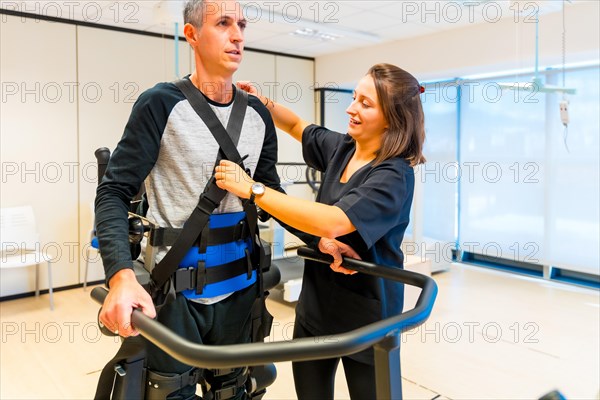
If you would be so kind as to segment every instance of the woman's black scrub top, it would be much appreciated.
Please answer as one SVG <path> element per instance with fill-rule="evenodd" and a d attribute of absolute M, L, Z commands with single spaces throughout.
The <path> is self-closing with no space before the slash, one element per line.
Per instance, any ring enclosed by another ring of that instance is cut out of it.
<path fill-rule="evenodd" d="M 336 206 L 343 210 L 357 230 L 336 239 L 349 245 L 366 261 L 395 268 L 402 268 L 404 257 L 400 247 L 408 223 L 414 188 L 414 171 L 407 161 L 399 157 L 387 160 L 373 167 L 373 161 L 356 171 L 346 183 L 339 182 L 342 174 L 355 150 L 355 142 L 350 136 L 338 133 L 316 125 L 310 125 L 304 130 L 302 139 L 303 155 L 307 165 L 322 172 L 322 183 L 316 198 L 318 202 Z M 404 292 L 402 284 L 363 274 L 346 275 L 332 271 L 327 265 L 308 260 L 305 264 L 302 289 L 296 310 L 297 320 L 315 335 L 331 335 L 345 332 L 402 312 Z M 372 350 L 361 352 L 351 357 L 359 361 L 372 363 Z"/>

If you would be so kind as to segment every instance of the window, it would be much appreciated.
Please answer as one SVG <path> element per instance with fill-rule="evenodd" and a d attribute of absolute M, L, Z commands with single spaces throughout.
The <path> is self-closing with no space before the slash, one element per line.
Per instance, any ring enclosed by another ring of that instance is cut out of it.
<path fill-rule="evenodd" d="M 599 164 L 600 142 L 599 101 L 600 97 L 599 70 L 595 68 L 586 68 L 567 73 L 567 86 L 577 88 L 577 95 L 568 96 L 570 120 L 565 143 L 564 137 L 565 131 L 559 119 L 559 102 L 563 99 L 561 94 L 548 95 L 549 129 L 547 138 L 548 156 L 546 164 L 547 204 L 545 232 L 546 236 L 545 263 L 564 268 L 599 275 L 600 258 L 599 199 L 600 184 Z M 557 71 L 552 77 L 556 84 L 562 84 L 562 74 Z"/>
<path fill-rule="evenodd" d="M 418 167 L 417 180 L 423 187 L 423 233 L 424 237 L 438 241 L 455 243 L 456 237 L 456 221 L 457 210 L 456 196 L 458 179 L 457 172 L 457 145 L 458 87 L 455 82 L 449 82 L 430 85 L 426 85 L 426 92 L 422 95 L 422 99 L 425 116 L 426 139 L 424 147 L 424 154 L 427 160 L 425 164 Z"/>
<path fill-rule="evenodd" d="M 522 262 L 539 263 L 542 256 L 544 221 L 545 112 L 546 106 L 545 94 L 524 91 L 502 90 L 498 82 L 515 82 L 513 77 L 502 80 L 486 80 L 464 83 L 463 88 L 460 142 L 459 146 L 461 179 L 460 183 L 459 244 L 463 251 Z"/>
<path fill-rule="evenodd" d="M 540 277 L 544 266 L 590 274 L 595 282 L 600 274 L 600 120 L 600 76 L 598 66 L 566 70 L 566 86 L 576 88 L 577 94 L 568 96 L 570 122 L 566 132 L 560 119 L 559 106 L 563 94 L 501 89 L 500 82 L 528 81 L 531 77 L 513 77 L 460 82 L 460 90 L 456 90 L 459 81 L 430 83 L 422 97 L 425 114 L 427 138 L 424 149 L 427 163 L 418 169 L 417 181 L 422 187 L 416 190 L 414 208 L 422 208 L 411 225 L 411 234 L 422 232 L 423 238 L 444 242 L 456 242 L 459 249 L 468 254 L 492 257 L 497 265 L 511 266 L 517 264 L 539 267 Z M 542 79 L 549 84 L 562 86 L 562 71 L 549 71 L 542 73 Z"/>

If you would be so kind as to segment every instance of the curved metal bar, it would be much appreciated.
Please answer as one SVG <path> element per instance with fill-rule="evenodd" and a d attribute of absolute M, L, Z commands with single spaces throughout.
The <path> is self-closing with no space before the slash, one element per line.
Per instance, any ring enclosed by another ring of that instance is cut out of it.
<path fill-rule="evenodd" d="M 306 338 L 287 341 L 241 344 L 222 346 L 204 345 L 193 343 L 175 334 L 166 327 L 144 315 L 141 311 L 135 310 L 132 315 L 132 323 L 143 336 L 176 359 L 188 365 L 201 368 L 230 368 L 244 366 L 260 365 L 273 362 L 292 361 L 304 361 L 344 356 L 356 353 L 373 346 L 387 337 L 398 335 L 402 332 L 423 323 L 430 315 L 437 292 L 437 286 L 433 280 L 426 276 L 397 268 L 385 267 L 344 257 L 342 266 L 372 275 L 423 288 L 414 309 L 396 316 L 335 336 Z M 300 256 L 329 264 L 332 258 L 308 248 L 302 248 L 297 251 Z M 103 288 L 97 287 L 90 293 L 93 299 L 102 304 L 108 292 Z"/>

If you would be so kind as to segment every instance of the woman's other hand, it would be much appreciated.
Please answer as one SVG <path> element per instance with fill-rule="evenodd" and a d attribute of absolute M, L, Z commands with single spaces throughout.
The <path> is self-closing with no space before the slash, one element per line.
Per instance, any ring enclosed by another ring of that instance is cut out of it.
<path fill-rule="evenodd" d="M 321 238 L 319 242 L 319 249 L 322 253 L 333 255 L 334 260 L 330 267 L 335 272 L 352 275 L 358 272 L 341 267 L 342 260 L 342 256 L 358 259 L 360 260 L 361 258 L 352 247 L 334 239 L 326 238 Z"/>

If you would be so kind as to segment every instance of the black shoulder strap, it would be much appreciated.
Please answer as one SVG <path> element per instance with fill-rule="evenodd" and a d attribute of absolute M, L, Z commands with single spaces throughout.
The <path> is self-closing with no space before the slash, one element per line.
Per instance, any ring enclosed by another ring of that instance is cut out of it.
<path fill-rule="evenodd" d="M 218 206 L 227 193 L 216 185 L 213 176 L 209 181 L 199 199 L 198 204 L 186 222 L 181 232 L 173 245 L 162 260 L 156 265 L 151 274 L 152 280 L 157 288 L 161 288 L 178 268 L 180 262 L 193 245 L 208 222 L 209 217 Z M 226 130 L 202 94 L 192 83 L 189 79 L 183 79 L 175 82 L 176 86 L 182 91 L 196 112 L 208 127 L 220 146 L 220 151 L 226 158 L 239 164 L 244 168 L 242 158 L 237 149 L 236 144 L 239 140 L 248 102 L 248 97 L 246 92 L 236 89 L 235 98 Z M 218 164 L 221 155 L 217 159 Z"/>

